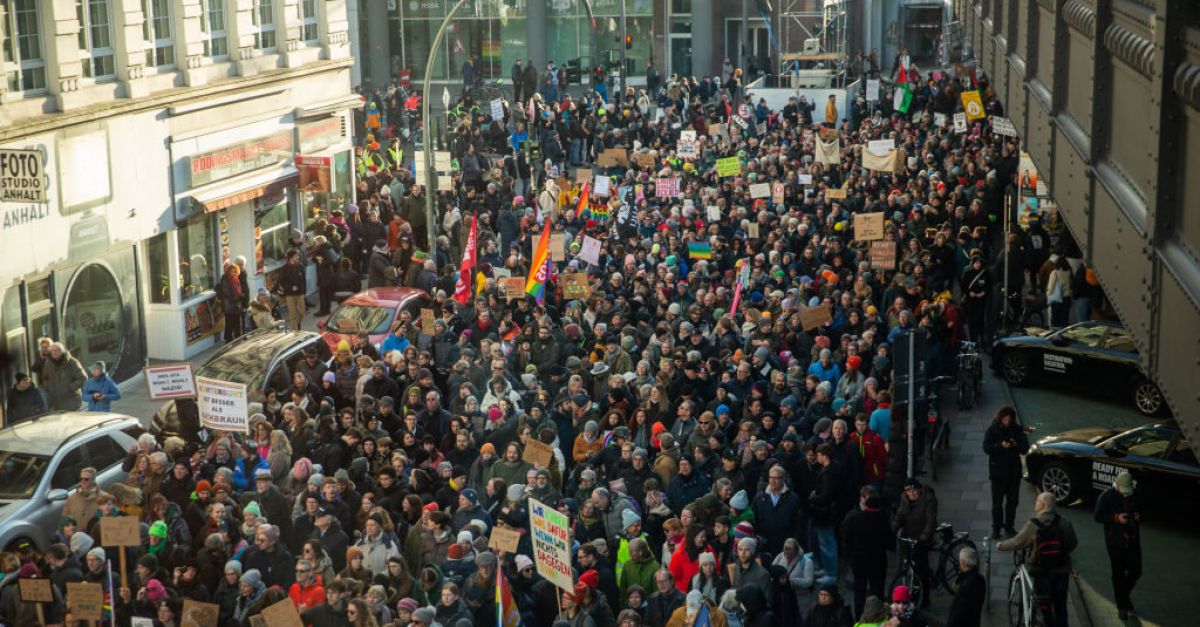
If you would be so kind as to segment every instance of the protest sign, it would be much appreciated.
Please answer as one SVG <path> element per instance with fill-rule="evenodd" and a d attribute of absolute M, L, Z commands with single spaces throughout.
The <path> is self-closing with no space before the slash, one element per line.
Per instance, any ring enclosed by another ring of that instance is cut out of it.
<path fill-rule="evenodd" d="M 267 627 L 304 627 L 295 604 L 289 597 L 263 609 L 261 613 L 266 623 Z"/>
<path fill-rule="evenodd" d="M 760 239 L 760 225 L 756 222 L 751 222 L 748 226 L 748 231 L 747 236 L 751 239 Z"/>
<path fill-rule="evenodd" d="M 590 286 L 589 286 L 586 273 L 565 273 L 560 276 L 560 283 L 562 284 L 564 295 L 567 299 L 573 300 L 580 299 L 586 299 L 590 293 Z"/>
<path fill-rule="evenodd" d="M 422 308 L 420 312 L 421 334 L 428 336 L 434 335 L 434 326 L 436 322 L 436 312 L 432 309 L 426 308 Z"/>
<path fill-rule="evenodd" d="M 189 599 L 185 599 L 183 603 L 180 623 L 181 627 L 217 627 L 220 609 L 220 605 L 201 602 Z"/>
<path fill-rule="evenodd" d="M 827 199 L 842 200 L 847 198 L 847 190 L 844 188 L 830 188 L 825 190 L 825 194 Z"/>
<path fill-rule="evenodd" d="M 772 202 L 776 205 L 781 205 L 784 203 L 785 189 L 784 184 L 780 181 L 776 181 L 772 186 Z"/>
<path fill-rule="evenodd" d="M 154 400 L 161 400 L 187 398 L 194 398 L 196 394 L 195 382 L 191 363 L 178 364 L 149 367 L 144 368 L 144 376 L 148 389 L 150 398 Z"/>
<path fill-rule="evenodd" d="M 871 153 L 880 156 L 887 156 L 895 147 L 895 140 L 891 138 L 886 139 L 872 140 L 868 142 L 867 150 Z"/>
<path fill-rule="evenodd" d="M 721 216 L 720 207 L 711 205 L 706 207 L 706 211 L 707 219 L 711 222 L 721 221 Z"/>
<path fill-rule="evenodd" d="M 656 157 L 652 154 L 648 152 L 639 152 L 634 155 L 633 159 L 636 164 L 643 169 L 649 170 L 654 169 L 656 162 Z"/>
<path fill-rule="evenodd" d="M 866 84 L 866 100 L 869 102 L 876 102 L 879 100 L 880 88 L 880 79 L 867 79 Z"/>
<path fill-rule="evenodd" d="M 724 177 L 740 175 L 742 172 L 741 162 L 737 156 L 718 159 L 716 163 L 718 177 Z"/>
<path fill-rule="evenodd" d="M 100 621 L 103 617 L 102 611 L 103 605 L 103 587 L 97 583 L 88 583 L 80 582 L 76 583 L 68 582 L 66 586 L 67 603 L 68 611 L 74 620 L 81 621 Z M 200 626 L 203 627 L 215 627 L 215 614 L 214 623 L 210 626 Z"/>
<path fill-rule="evenodd" d="M 896 269 L 896 241 L 878 240 L 870 242 L 869 257 L 872 268 L 879 270 L 891 271 Z"/>
<path fill-rule="evenodd" d="M 592 181 L 593 176 L 593 172 L 591 169 L 583 168 L 577 168 L 576 173 L 575 182 L 580 183 L 588 182 Z"/>
<path fill-rule="evenodd" d="M 680 179 L 676 178 L 659 178 L 655 180 L 655 196 L 661 198 L 675 198 L 679 196 Z"/>
<path fill-rule="evenodd" d="M 111 547 L 141 547 L 141 540 L 138 518 L 129 516 L 99 517 L 102 546 Z"/>
<path fill-rule="evenodd" d="M 953 126 L 956 134 L 964 134 L 967 130 L 967 119 L 965 113 L 955 113 L 953 116 Z"/>
<path fill-rule="evenodd" d="M 514 301 L 519 300 L 524 297 L 525 279 L 521 277 L 507 277 L 500 279 L 500 285 L 502 293 L 506 301 Z"/>
<path fill-rule="evenodd" d="M 1009 137 L 1017 137 L 1018 134 L 1014 124 L 1010 119 L 998 116 L 991 116 L 992 131 L 996 134 Z"/>
<path fill-rule="evenodd" d="M 608 167 L 615 166 L 628 167 L 629 161 L 627 150 L 623 148 L 609 148 L 602 152 L 597 161 L 601 167 Z"/>
<path fill-rule="evenodd" d="M 610 191 L 611 179 L 604 175 L 596 174 L 593 182 L 592 195 L 599 197 L 609 197 Z"/>
<path fill-rule="evenodd" d="M 818 140 L 815 145 L 814 157 L 817 163 L 829 165 L 839 165 L 841 162 L 841 155 L 840 140 L 834 139 L 828 142 Z"/>
<path fill-rule="evenodd" d="M 519 532 L 498 526 L 492 528 L 489 538 L 488 547 L 507 553 L 516 553 L 521 535 Z"/>
<path fill-rule="evenodd" d="M 800 319 L 803 330 L 807 331 L 818 327 L 832 321 L 830 305 L 824 304 L 819 306 L 810 308 L 804 307 L 800 308 Z"/>
<path fill-rule="evenodd" d="M 961 99 L 967 119 L 972 121 L 982 119 L 986 117 L 980 94 L 977 89 L 972 91 L 964 91 L 961 95 Z"/>
<path fill-rule="evenodd" d="M 884 212 L 875 212 L 873 213 L 863 213 L 855 214 L 853 223 L 854 233 L 854 239 L 860 241 L 871 241 L 883 239 L 884 233 Z"/>
<path fill-rule="evenodd" d="M 770 197 L 771 193 L 771 187 L 769 183 L 758 183 L 750 185 L 749 189 L 751 196 L 753 199 Z"/>
<path fill-rule="evenodd" d="M 54 601 L 53 593 L 50 580 L 39 578 L 21 578 L 17 580 L 19 587 L 19 601 L 27 603 L 50 603 Z"/>
<path fill-rule="evenodd" d="M 202 377 L 195 377 L 197 392 L 197 406 L 202 426 L 209 429 L 223 431 L 249 432 L 249 425 L 247 403 L 247 385 Z M 114 546 L 105 540 L 104 546 Z"/>
<path fill-rule="evenodd" d="M 947 116 L 943 113 L 935 112 L 933 115 L 934 125 L 937 127 L 945 127 L 947 120 Z"/>
<path fill-rule="evenodd" d="M 567 517 L 553 508 L 531 497 L 528 502 L 531 537 L 533 547 L 534 559 L 538 574 L 554 585 L 573 594 L 574 579 L 571 564 L 569 522 Z"/>
<path fill-rule="evenodd" d="M 550 254 L 552 262 L 561 262 L 566 260 L 565 239 L 565 234 L 562 232 L 552 232 L 550 238 Z"/>
<path fill-rule="evenodd" d="M 500 121 L 504 120 L 504 114 L 503 101 L 500 99 L 493 99 L 490 103 L 491 116 L 493 120 Z"/>
<path fill-rule="evenodd" d="M 600 240 L 585 235 L 584 239 L 579 252 L 578 258 L 592 265 L 599 265 L 599 260 L 601 245 Z"/>
<path fill-rule="evenodd" d="M 811 185 L 813 182 L 813 178 L 812 174 L 806 173 L 800 173 L 797 177 L 798 184 L 803 185 Z"/>

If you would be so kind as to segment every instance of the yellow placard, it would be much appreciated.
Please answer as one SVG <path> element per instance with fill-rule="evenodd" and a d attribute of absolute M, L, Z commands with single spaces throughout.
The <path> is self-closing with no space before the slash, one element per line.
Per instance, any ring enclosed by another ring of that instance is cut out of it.
<path fill-rule="evenodd" d="M 962 104 L 968 120 L 974 121 L 975 120 L 984 119 L 986 116 L 980 94 L 977 89 L 972 91 L 964 91 L 961 95 Z"/>

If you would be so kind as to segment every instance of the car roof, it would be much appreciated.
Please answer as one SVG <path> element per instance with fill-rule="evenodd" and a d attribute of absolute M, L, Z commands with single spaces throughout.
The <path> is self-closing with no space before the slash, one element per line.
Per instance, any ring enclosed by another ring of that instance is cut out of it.
<path fill-rule="evenodd" d="M 428 297 L 425 291 L 416 288 L 404 287 L 382 287 L 369 289 L 355 294 L 345 300 L 343 304 L 366 306 L 396 306 L 412 298 Z"/>
<path fill-rule="evenodd" d="M 119 427 L 131 421 L 136 424 L 137 419 L 127 415 L 105 412 L 61 411 L 42 415 L 13 425 L 0 430 L 0 450 L 8 450 L 37 455 L 51 456 L 65 443 L 87 431 L 110 425 Z"/>
<path fill-rule="evenodd" d="M 196 375 L 215 378 L 220 380 L 248 384 L 265 376 L 267 368 L 278 355 L 298 345 L 319 340 L 319 335 L 313 332 L 276 329 L 260 329 L 244 335 L 224 347 L 196 371 Z"/>

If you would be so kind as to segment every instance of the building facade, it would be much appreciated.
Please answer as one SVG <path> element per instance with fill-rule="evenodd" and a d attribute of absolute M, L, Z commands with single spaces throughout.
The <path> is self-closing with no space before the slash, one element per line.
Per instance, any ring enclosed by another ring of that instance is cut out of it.
<path fill-rule="evenodd" d="M 217 342 L 223 322 L 215 291 L 224 262 L 246 256 L 251 290 L 271 286 L 291 232 L 309 227 L 318 211 L 342 206 L 353 190 L 351 111 L 361 101 L 351 90 L 347 0 L 84 0 L 70 1 L 0 0 L 5 78 L 0 87 L 0 249 L 6 252 L 0 271 L 1 382 L 7 391 L 16 372 L 29 372 L 41 336 L 60 340 L 86 365 L 103 360 L 118 381 L 136 376 L 149 358 L 185 360 Z"/>

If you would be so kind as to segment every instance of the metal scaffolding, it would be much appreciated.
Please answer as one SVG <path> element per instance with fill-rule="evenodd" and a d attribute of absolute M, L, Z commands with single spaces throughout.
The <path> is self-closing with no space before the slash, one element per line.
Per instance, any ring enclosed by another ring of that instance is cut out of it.
<path fill-rule="evenodd" d="M 850 12 L 852 0 L 787 0 L 782 13 L 784 51 L 781 55 L 783 73 L 795 75 L 798 71 L 806 76 L 823 69 L 830 84 L 844 84 L 849 56 L 849 39 L 851 35 Z"/>

